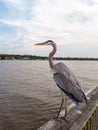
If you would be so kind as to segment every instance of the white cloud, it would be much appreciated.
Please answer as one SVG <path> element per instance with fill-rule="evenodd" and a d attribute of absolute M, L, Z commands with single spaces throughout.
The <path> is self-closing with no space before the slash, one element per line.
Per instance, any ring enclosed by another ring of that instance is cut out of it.
<path fill-rule="evenodd" d="M 15 7 L 13 8 L 16 8 L 20 10 L 24 10 L 25 8 L 24 4 L 24 0 L 4 0 L 4 1 L 9 3 L 13 6 Z"/>
<path fill-rule="evenodd" d="M 28 16 L 29 14 L 30 19 L 24 19 L 24 17 L 15 19 L 0 19 L 0 22 L 23 29 L 25 32 L 21 40 L 22 45 L 20 51 L 21 53 L 21 50 L 25 51 L 25 48 L 29 48 L 27 50 L 28 53 L 32 51 L 29 51 L 36 48 L 32 46 L 33 43 L 46 40 L 49 39 L 55 40 L 58 44 L 70 44 L 68 45 L 76 44 L 88 46 L 88 44 L 92 44 L 96 46 L 98 42 L 97 33 L 98 35 L 98 16 L 97 18 L 98 12 L 98 4 L 97 0 L 53 0 L 40 0 L 34 1 L 30 4 L 31 1 L 28 1 L 28 6 L 25 5 L 27 4 L 25 0 L 15 1 L 17 0 L 4 0 L 6 3 L 6 1 L 11 3 L 15 8 L 19 9 L 20 13 L 24 11 L 26 16 Z M 20 37 L 16 36 L 17 40 L 21 38 Z M 18 31 L 18 33 L 23 33 L 22 31 Z M 41 54 L 40 52 L 39 55 Z"/>

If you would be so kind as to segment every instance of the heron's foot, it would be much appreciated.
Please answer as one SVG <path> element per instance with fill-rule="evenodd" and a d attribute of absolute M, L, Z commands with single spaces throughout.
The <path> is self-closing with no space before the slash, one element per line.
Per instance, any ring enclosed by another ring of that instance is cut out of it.
<path fill-rule="evenodd" d="M 67 117 L 63 116 L 65 117 L 58 117 L 61 119 L 67 122 L 68 123 L 69 123 L 69 119 L 68 121 Z"/>
<path fill-rule="evenodd" d="M 57 116 L 53 116 L 52 119 L 56 120 L 59 119 L 59 116 L 55 115 Z"/>
<path fill-rule="evenodd" d="M 65 116 L 61 116 L 60 118 L 68 123 L 69 121 L 67 118 L 67 110 L 65 113 Z"/>
<path fill-rule="evenodd" d="M 62 120 L 67 122 L 68 124 L 69 122 L 68 118 L 67 120 L 67 115 L 65 116 L 61 117 L 63 116 L 53 116 L 51 119 L 59 121 Z"/>

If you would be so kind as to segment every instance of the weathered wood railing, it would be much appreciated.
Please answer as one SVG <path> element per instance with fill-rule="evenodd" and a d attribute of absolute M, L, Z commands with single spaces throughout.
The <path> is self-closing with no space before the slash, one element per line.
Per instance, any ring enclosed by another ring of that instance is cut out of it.
<path fill-rule="evenodd" d="M 69 122 L 67 122 L 61 119 L 57 119 L 57 120 L 52 119 L 45 124 L 37 130 L 98 130 L 98 86 L 94 88 L 86 93 L 87 97 L 89 98 L 88 103 L 88 105 L 85 105 L 81 104 L 80 111 L 81 109 L 81 114 L 78 110 L 77 112 L 77 106 L 75 106 L 72 102 L 72 104 L 68 106 L 68 113 L 67 120 L 68 118 Z M 61 113 L 61 116 L 65 115 L 64 114 L 63 110 Z"/>

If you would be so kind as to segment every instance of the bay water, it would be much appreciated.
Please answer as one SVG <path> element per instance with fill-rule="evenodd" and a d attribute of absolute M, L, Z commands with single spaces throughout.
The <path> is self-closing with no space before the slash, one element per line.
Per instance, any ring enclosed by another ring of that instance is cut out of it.
<path fill-rule="evenodd" d="M 53 79 L 53 75 L 49 67 L 48 61 L 40 60 L 30 60 L 32 61 L 27 60 L 23 61 L 24 60 L 5 60 L 1 60 L 0 63 L 0 130 L 35 130 L 51 118 L 51 117 L 55 116 L 58 110 L 61 100 L 60 92 Z M 62 62 L 68 66 L 76 76 L 85 92 L 93 87 L 97 86 L 98 84 L 98 61 L 54 61 L 55 63 Z"/>

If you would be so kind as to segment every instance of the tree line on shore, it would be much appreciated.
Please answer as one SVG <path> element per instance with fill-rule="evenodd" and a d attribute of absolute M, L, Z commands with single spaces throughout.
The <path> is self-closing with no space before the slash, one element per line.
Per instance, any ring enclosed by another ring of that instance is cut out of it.
<path fill-rule="evenodd" d="M 48 57 L 37 56 L 33 55 L 20 55 L 16 54 L 18 55 L 8 54 L 0 54 L 0 60 L 48 60 Z M 54 60 L 98 60 L 98 58 L 87 58 L 73 57 L 54 57 Z"/>

